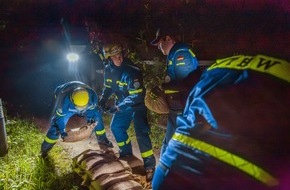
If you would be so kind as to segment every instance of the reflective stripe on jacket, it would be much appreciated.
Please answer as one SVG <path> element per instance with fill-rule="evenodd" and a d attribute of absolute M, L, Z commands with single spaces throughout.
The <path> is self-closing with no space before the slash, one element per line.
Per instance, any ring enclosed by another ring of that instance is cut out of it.
<path fill-rule="evenodd" d="M 117 102 L 116 103 L 120 110 L 125 110 L 139 105 L 144 104 L 145 90 L 143 83 L 143 77 L 141 72 L 139 68 L 133 64 L 131 60 L 124 58 L 122 65 L 120 67 L 116 67 L 112 62 L 106 66 L 105 71 L 105 77 L 104 84 L 105 88 L 101 97 L 107 100 L 113 93 L 117 96 L 116 97 Z"/>

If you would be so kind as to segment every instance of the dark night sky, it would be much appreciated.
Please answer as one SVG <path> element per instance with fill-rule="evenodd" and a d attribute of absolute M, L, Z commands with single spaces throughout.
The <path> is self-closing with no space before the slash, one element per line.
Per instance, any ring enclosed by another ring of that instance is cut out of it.
<path fill-rule="evenodd" d="M 180 0 L 115 0 L 111 1 L 105 0 L 43 0 L 39 1 L 31 0 L 24 1 L 20 0 L 6 1 L 0 1 L 0 51 L 1 65 L 0 70 L 1 86 L 0 98 L 7 102 L 12 108 L 20 113 L 25 112 L 32 107 L 34 113 L 45 113 L 50 108 L 53 95 L 53 89 L 64 80 L 64 72 L 68 69 L 64 58 L 67 42 L 60 23 L 62 17 L 71 28 L 70 32 L 72 40 L 80 39 L 80 35 L 86 42 L 88 37 L 85 31 L 84 23 L 85 19 L 96 22 L 105 40 L 113 35 L 123 36 L 130 44 L 137 44 L 138 31 L 145 30 L 145 40 L 150 41 L 154 37 L 156 28 L 166 25 L 175 28 L 188 44 L 194 42 L 193 48 L 199 59 L 213 59 L 231 55 L 236 53 L 251 54 L 256 54 L 260 53 L 285 59 L 290 60 L 289 46 L 290 38 L 290 4 L 288 0 L 233 0 L 229 1 L 209 0 L 190 0 L 184 1 Z"/>
<path fill-rule="evenodd" d="M 6 27 L 0 31 L 1 37 L 1 49 L 14 48 L 21 48 L 31 49 L 33 45 L 38 46 L 44 39 L 53 38 L 61 38 L 62 29 L 60 23 L 61 17 L 65 19 L 71 27 L 84 27 L 84 23 L 85 19 L 95 21 L 104 34 L 118 33 L 134 40 L 139 31 L 145 29 L 147 24 L 149 27 L 147 37 L 148 42 L 154 34 L 156 28 L 163 25 L 167 25 L 183 31 L 190 41 L 191 33 L 195 33 L 195 38 L 202 37 L 202 33 L 209 33 L 206 38 L 216 37 L 223 38 L 232 40 L 229 34 L 235 33 L 234 39 L 243 38 L 243 35 L 253 36 L 257 33 L 265 36 L 274 41 L 278 34 L 285 37 L 285 33 L 289 32 L 289 25 L 290 3 L 286 0 L 256 0 L 252 1 L 244 0 L 228 0 L 224 1 L 212 0 L 145 0 L 141 1 L 131 0 L 116 0 L 112 1 L 102 0 L 53 0 L 55 1 L 42 0 L 41 2 L 33 0 L 28 1 L 18 0 L 13 1 L 1 1 L 0 15 L 0 19 L 6 23 Z M 144 7 L 148 1 L 148 8 Z M 210 34 L 216 32 L 216 36 Z M 223 37 L 228 35 L 230 38 Z M 198 38 L 198 40 L 207 40 Z"/>

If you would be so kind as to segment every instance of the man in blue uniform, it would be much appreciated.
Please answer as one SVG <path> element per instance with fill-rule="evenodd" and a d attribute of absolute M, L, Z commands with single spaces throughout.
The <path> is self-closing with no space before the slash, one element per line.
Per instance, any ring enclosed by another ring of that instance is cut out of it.
<path fill-rule="evenodd" d="M 177 117 L 177 128 L 160 160 L 155 172 L 152 184 L 153 189 L 260 189 L 281 189 L 289 185 L 289 180 L 285 180 L 289 173 L 283 173 L 285 168 L 289 168 L 289 162 L 284 162 L 285 158 L 289 158 L 289 151 L 278 151 L 280 144 L 287 144 L 289 137 L 279 134 L 279 138 L 275 138 L 276 131 L 289 131 L 289 126 L 287 121 L 289 117 L 287 103 L 289 98 L 284 94 L 289 94 L 290 70 L 289 62 L 279 59 L 262 55 L 252 56 L 237 55 L 231 57 L 218 60 L 203 72 L 201 78 L 190 92 L 183 114 Z M 286 81 L 270 80 L 265 73 L 284 79 Z M 270 95 L 269 89 L 263 88 L 264 86 L 269 88 L 280 97 Z M 225 129 L 232 132 L 230 136 L 220 132 Z M 200 118 L 200 115 L 210 128 L 199 122 Z M 278 119 L 272 115 L 278 110 Z M 250 70 L 259 71 L 259 75 L 254 73 Z M 280 101 L 272 101 L 274 96 Z M 259 100 L 270 100 L 268 103 Z M 261 166 L 268 166 L 264 170 Z M 274 126 L 278 128 L 273 130 Z"/>
<path fill-rule="evenodd" d="M 97 124 L 94 129 L 97 139 L 99 144 L 102 144 L 111 147 L 113 147 L 112 143 L 107 139 L 101 114 L 97 106 L 98 102 L 98 98 L 95 92 L 87 85 L 79 81 L 72 81 L 59 86 L 55 90 L 55 96 L 56 100 L 52 118 L 51 121 L 51 125 L 41 146 L 41 153 L 42 157 L 46 157 L 48 152 L 50 151 L 57 141 L 60 135 L 64 142 L 68 135 L 66 131 L 66 125 L 69 120 L 73 115 L 85 116 L 89 125 L 97 121 Z"/>
<path fill-rule="evenodd" d="M 115 94 L 115 105 L 106 111 L 114 114 L 111 123 L 111 129 L 119 147 L 120 151 L 120 157 L 133 155 L 132 150 L 131 142 L 127 132 L 131 122 L 133 121 L 139 147 L 144 164 L 144 167 L 146 171 L 146 177 L 149 182 L 152 178 L 155 168 L 156 161 L 153 153 L 151 140 L 149 136 L 150 130 L 147 118 L 147 109 L 144 103 L 145 90 L 143 86 L 143 80 L 142 73 L 138 67 L 134 65 L 132 61 L 124 57 L 123 52 L 123 47 L 119 44 L 113 44 L 104 46 L 104 54 L 107 59 L 109 59 L 109 64 L 105 67 L 104 85 L 105 87 L 102 94 L 102 97 L 99 104 L 102 109 L 106 109 L 106 103 L 112 94 Z"/>
<path fill-rule="evenodd" d="M 186 106 L 182 115 L 178 116 L 176 119 L 177 128 L 170 141 L 166 149 L 160 158 L 160 162 L 156 170 L 153 183 L 153 189 L 166 189 L 165 186 L 169 187 L 166 179 L 170 171 L 175 171 L 183 176 L 184 179 L 183 184 L 185 187 L 190 186 L 197 189 L 201 189 L 198 183 L 194 184 L 195 180 L 189 183 L 185 181 L 190 180 L 189 176 L 193 176 L 195 173 L 197 181 L 199 176 L 204 172 L 205 164 L 209 159 L 209 155 L 193 147 L 190 147 L 191 144 L 190 139 L 186 139 L 185 137 L 197 137 L 202 138 L 203 133 L 206 129 L 203 124 L 198 122 L 197 118 L 197 114 L 203 115 L 207 122 L 212 124 L 213 129 L 217 127 L 216 121 L 212 115 L 210 110 L 204 100 L 204 95 L 210 90 L 223 83 L 236 83 L 247 76 L 246 72 L 223 70 L 219 71 L 217 70 L 210 72 L 205 72 L 202 76 L 202 80 L 198 82 L 191 92 Z M 178 189 L 179 187 L 176 183 L 171 189 Z M 181 176 L 176 177 L 177 178 Z"/>
<path fill-rule="evenodd" d="M 151 45 L 155 46 L 165 55 L 167 55 L 166 66 L 166 75 L 164 79 L 164 83 L 162 83 L 161 87 L 155 86 L 150 92 L 158 96 L 158 91 L 163 90 L 165 94 L 165 98 L 168 104 L 169 110 L 165 137 L 163 141 L 161 150 L 161 154 L 165 151 L 166 147 L 174 132 L 176 128 L 176 117 L 182 114 L 189 92 L 193 86 L 199 79 L 202 73 L 199 68 L 197 59 L 195 55 L 186 43 L 176 43 L 171 34 L 170 35 L 171 31 L 162 30 L 158 29 L 156 33 L 156 37 L 151 43 Z"/>

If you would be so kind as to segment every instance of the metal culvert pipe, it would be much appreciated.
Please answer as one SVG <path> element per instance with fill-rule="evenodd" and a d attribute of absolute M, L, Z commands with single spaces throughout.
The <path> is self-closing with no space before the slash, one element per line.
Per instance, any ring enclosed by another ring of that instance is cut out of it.
<path fill-rule="evenodd" d="M 1 157 L 5 156 L 8 152 L 7 135 L 6 133 L 5 120 L 3 109 L 2 101 L 0 97 L 0 155 Z"/>

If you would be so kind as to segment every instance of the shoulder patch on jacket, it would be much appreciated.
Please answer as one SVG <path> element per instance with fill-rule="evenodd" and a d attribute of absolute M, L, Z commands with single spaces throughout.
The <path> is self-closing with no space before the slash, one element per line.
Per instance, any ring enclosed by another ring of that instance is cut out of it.
<path fill-rule="evenodd" d="M 137 79 L 137 82 L 135 79 L 133 85 L 135 89 L 138 89 L 140 87 L 140 83 Z"/>
<path fill-rule="evenodd" d="M 171 79 L 169 75 L 166 75 L 164 79 L 165 84 L 166 83 L 168 83 L 172 80 Z"/>
<path fill-rule="evenodd" d="M 178 60 L 176 61 L 180 61 L 184 60 L 184 56 L 181 55 L 176 58 Z"/>

